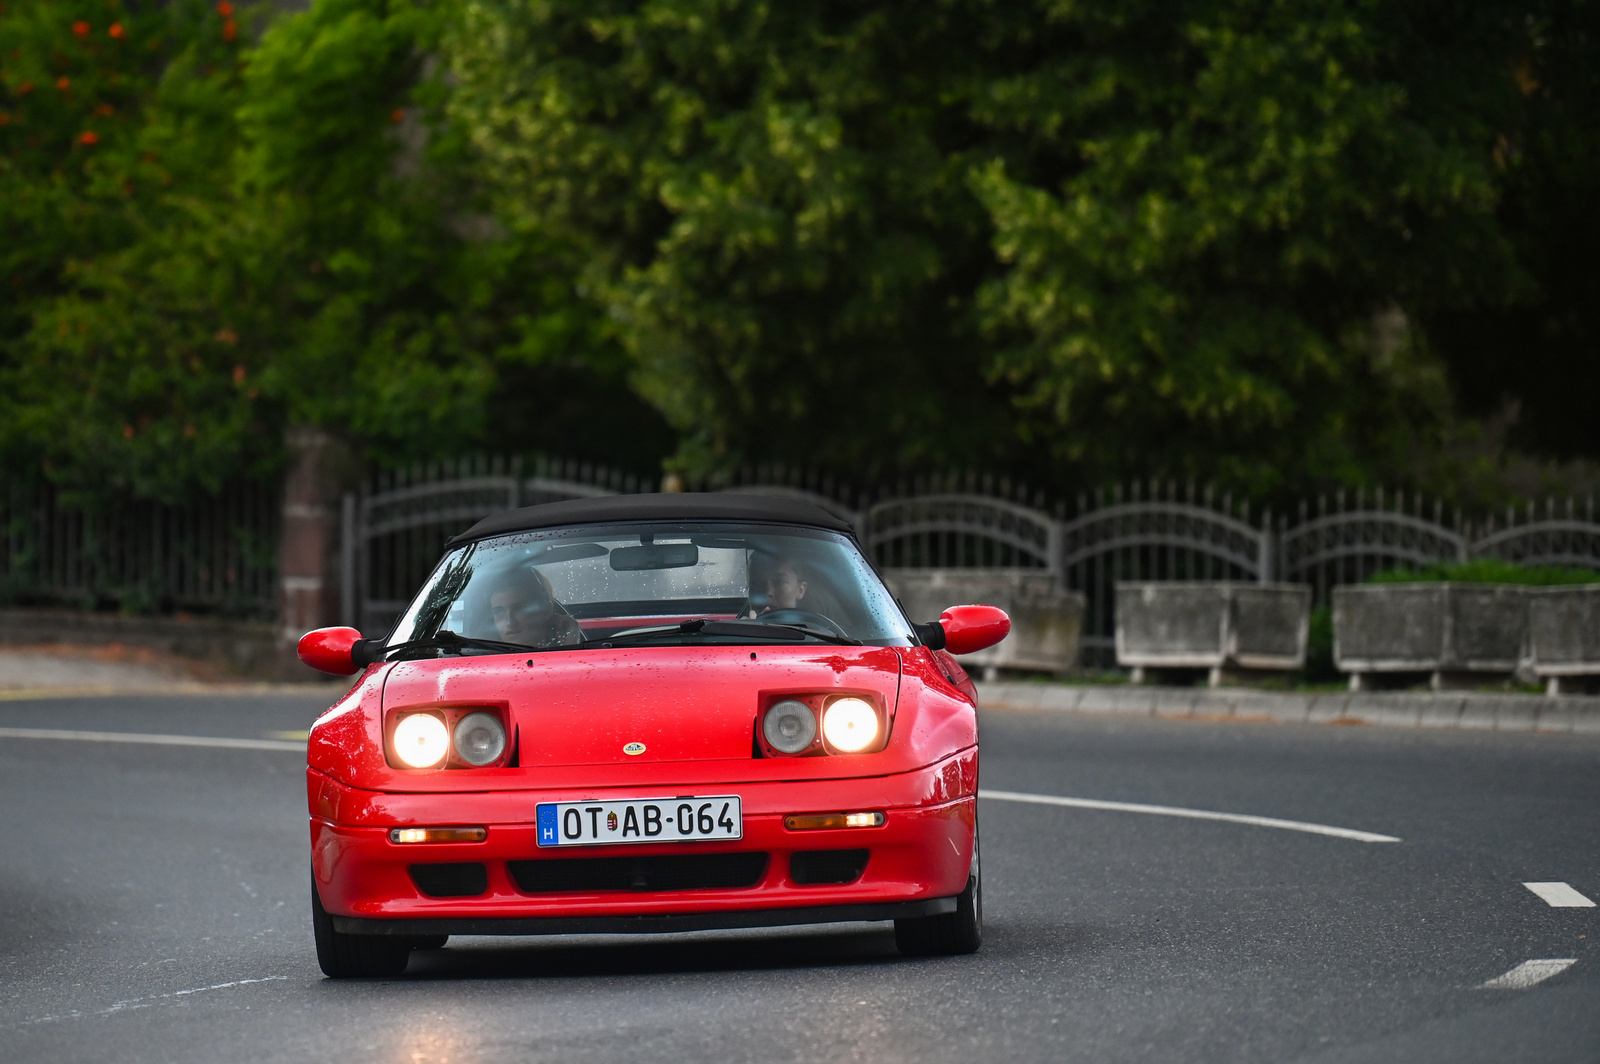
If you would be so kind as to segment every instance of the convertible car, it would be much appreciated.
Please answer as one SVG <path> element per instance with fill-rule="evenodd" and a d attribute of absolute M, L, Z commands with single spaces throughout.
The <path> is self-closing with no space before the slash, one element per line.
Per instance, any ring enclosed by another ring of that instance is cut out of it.
<path fill-rule="evenodd" d="M 994 645 L 1010 631 L 1007 615 L 991 606 L 954 606 L 933 623 L 911 623 L 867 561 L 848 524 L 812 504 L 779 498 L 682 493 L 571 500 L 491 515 L 457 538 L 388 637 L 365 639 L 353 628 L 318 629 L 299 640 L 300 658 L 314 669 L 360 679 L 310 730 L 307 770 L 315 939 L 320 967 L 330 977 L 398 975 L 414 950 L 440 948 L 449 936 L 645 932 L 892 920 L 899 950 L 916 955 L 970 953 L 981 944 L 982 892 L 977 823 L 978 743 L 975 687 L 953 657 Z"/>

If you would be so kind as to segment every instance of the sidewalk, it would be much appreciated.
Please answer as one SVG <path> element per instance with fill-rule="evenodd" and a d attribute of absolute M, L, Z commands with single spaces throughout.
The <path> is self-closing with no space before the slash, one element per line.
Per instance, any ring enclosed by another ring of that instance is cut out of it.
<path fill-rule="evenodd" d="M 1377 692 L 1308 694 L 1240 688 L 1183 688 L 1123 685 L 1072 685 L 1060 683 L 1001 683 L 977 683 L 980 706 L 987 709 L 1032 710 L 1193 719 L 1497 730 L 1600 733 L 1600 696 L 1548 696 L 1530 694 Z"/>
<path fill-rule="evenodd" d="M 241 679 L 227 674 L 218 667 L 143 648 L 121 645 L 87 646 L 53 643 L 40 645 L 0 647 L 0 701 L 86 696 L 173 693 L 239 693 L 255 691 L 324 688 L 342 693 L 344 686 L 335 681 L 319 681 L 309 669 L 304 684 L 273 684 Z"/>

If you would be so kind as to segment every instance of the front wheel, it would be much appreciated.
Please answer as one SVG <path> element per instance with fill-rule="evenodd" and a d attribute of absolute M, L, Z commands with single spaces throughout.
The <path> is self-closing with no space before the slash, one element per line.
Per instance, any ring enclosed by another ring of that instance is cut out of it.
<path fill-rule="evenodd" d="M 312 919 L 316 950 L 320 968 L 330 978 L 388 977 L 401 974 L 406 968 L 413 945 L 410 939 L 399 936 L 345 934 L 335 929 L 331 917 L 324 909 L 313 883 L 312 900 Z"/>
<path fill-rule="evenodd" d="M 975 827 L 973 854 L 968 884 L 958 898 L 955 912 L 927 917 L 896 919 L 894 923 L 896 944 L 902 954 L 913 956 L 959 955 L 973 953 L 980 947 L 982 939 L 982 877 L 978 835 Z"/>

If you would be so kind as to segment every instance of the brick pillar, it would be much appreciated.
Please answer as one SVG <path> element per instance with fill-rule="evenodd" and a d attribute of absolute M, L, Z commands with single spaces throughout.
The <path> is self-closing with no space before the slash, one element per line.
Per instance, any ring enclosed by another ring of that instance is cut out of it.
<path fill-rule="evenodd" d="M 347 444 L 322 428 L 295 425 L 286 431 L 285 443 L 289 458 L 283 488 L 283 529 L 280 549 L 281 625 L 284 639 L 293 642 L 307 630 L 339 623 L 341 579 L 340 564 L 342 498 L 359 477 L 359 465 Z"/>

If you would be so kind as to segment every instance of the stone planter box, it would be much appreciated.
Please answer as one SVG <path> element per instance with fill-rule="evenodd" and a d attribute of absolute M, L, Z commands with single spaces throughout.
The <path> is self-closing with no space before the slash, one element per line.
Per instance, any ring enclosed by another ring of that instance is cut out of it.
<path fill-rule="evenodd" d="M 1005 610 L 1012 620 L 1011 634 L 997 646 L 960 659 L 965 668 L 980 667 L 991 678 L 1002 668 L 1064 672 L 1076 666 L 1085 605 L 1083 595 L 1063 588 L 1054 575 L 1037 569 L 890 569 L 883 572 L 886 583 L 915 623 L 936 620 L 946 607 L 963 604 L 988 604 Z"/>
<path fill-rule="evenodd" d="M 1570 684 L 1575 678 L 1600 675 L 1600 584 L 1531 588 L 1527 593 L 1529 647 L 1532 671 L 1546 682 L 1548 695 L 1563 694 L 1563 680 Z"/>
<path fill-rule="evenodd" d="M 1383 673 L 1428 672 L 1436 690 L 1482 674 L 1512 674 L 1526 655 L 1528 624 L 1528 589 L 1522 586 L 1439 582 L 1363 585 L 1333 589 L 1334 652 L 1336 667 L 1351 675 L 1351 690 L 1362 690 L 1364 676 Z"/>
<path fill-rule="evenodd" d="M 1305 585 L 1220 582 L 1119 582 L 1116 587 L 1116 648 L 1118 663 L 1133 668 L 1135 682 L 1141 682 L 1145 668 L 1207 668 L 1212 686 L 1220 684 L 1225 668 L 1293 670 L 1304 667 L 1312 590 Z"/>

